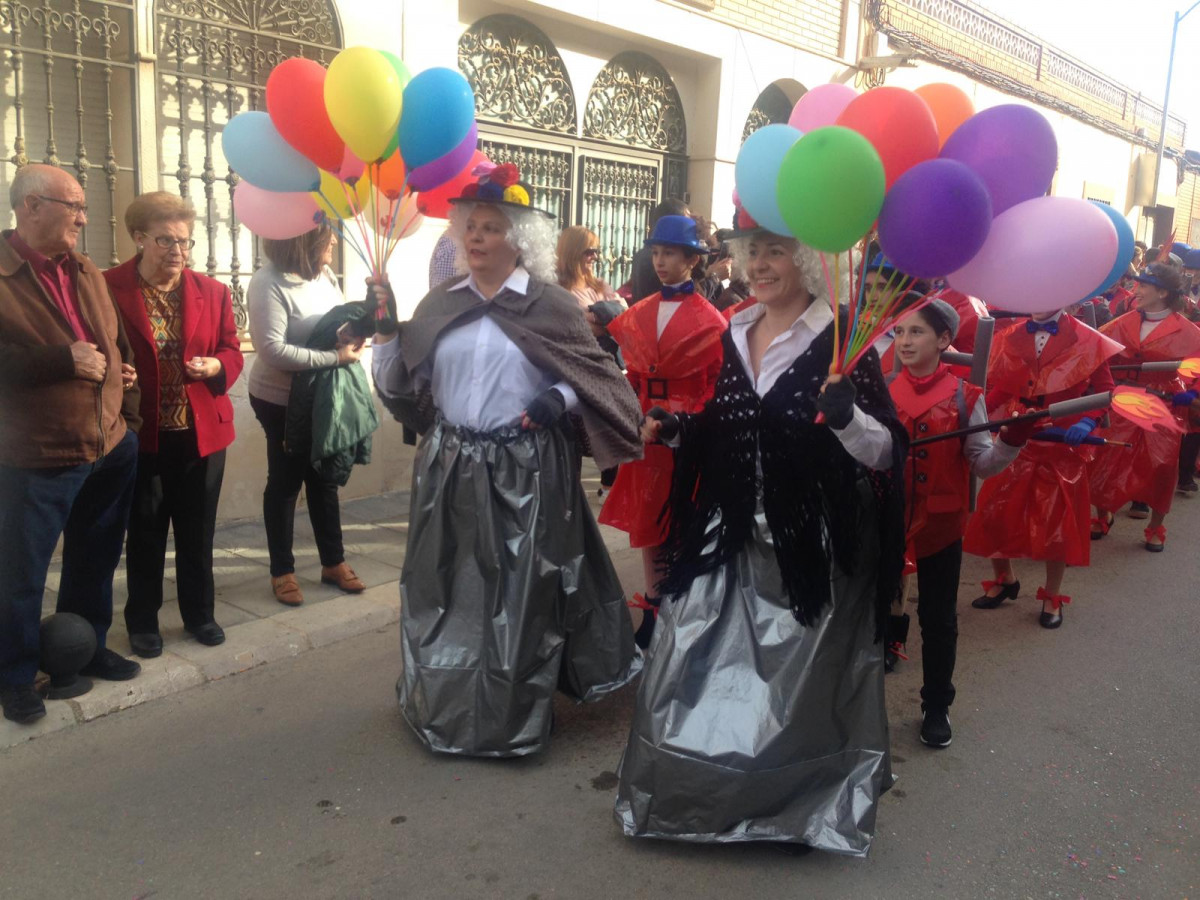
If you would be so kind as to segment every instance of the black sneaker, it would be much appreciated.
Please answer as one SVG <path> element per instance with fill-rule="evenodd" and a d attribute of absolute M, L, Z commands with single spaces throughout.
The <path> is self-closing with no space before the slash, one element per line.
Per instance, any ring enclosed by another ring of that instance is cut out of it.
<path fill-rule="evenodd" d="M 111 681 L 124 681 L 133 679 L 141 670 L 140 664 L 135 661 L 125 658 L 108 648 L 98 650 L 92 660 L 83 668 L 79 674 L 94 678 Z"/>
<path fill-rule="evenodd" d="M 920 731 L 920 740 L 928 746 L 936 748 L 943 748 L 950 745 L 952 738 L 952 734 L 947 710 L 925 710 Z"/>
<path fill-rule="evenodd" d="M 1149 506 L 1142 502 L 1135 501 L 1131 503 L 1128 514 L 1129 517 L 1135 519 L 1145 519 L 1149 517 L 1151 511 Z"/>
<path fill-rule="evenodd" d="M 1177 492 L 1186 495 L 1194 494 L 1200 491 L 1200 486 L 1193 480 L 1189 480 L 1184 482 L 1180 482 L 1177 486 Z"/>
<path fill-rule="evenodd" d="M 19 724 L 29 724 L 45 716 L 46 712 L 44 703 L 31 684 L 24 685 L 0 685 L 0 705 L 2 705 L 4 717 Z"/>

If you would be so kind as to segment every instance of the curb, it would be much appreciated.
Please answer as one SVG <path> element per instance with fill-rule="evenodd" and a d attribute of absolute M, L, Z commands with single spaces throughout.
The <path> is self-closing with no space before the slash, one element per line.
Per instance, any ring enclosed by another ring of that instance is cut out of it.
<path fill-rule="evenodd" d="M 91 691 L 74 700 L 46 701 L 47 716 L 32 725 L 22 725 L 0 718 L 0 750 L 131 707 L 248 670 L 269 662 L 289 657 L 385 627 L 399 621 L 400 605 L 397 581 L 369 588 L 365 592 L 298 608 L 226 628 L 226 642 L 215 647 L 206 647 L 190 640 L 168 645 L 161 657 L 141 661 L 142 671 L 135 679 L 125 682 L 96 681 Z"/>

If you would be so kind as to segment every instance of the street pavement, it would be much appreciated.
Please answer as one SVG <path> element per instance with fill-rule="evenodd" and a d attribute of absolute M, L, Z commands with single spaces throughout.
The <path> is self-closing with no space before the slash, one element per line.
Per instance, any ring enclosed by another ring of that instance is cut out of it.
<path fill-rule="evenodd" d="M 968 557 L 961 594 L 961 636 L 952 747 L 934 752 L 918 743 L 920 652 L 915 625 L 909 660 L 886 682 L 897 785 L 881 802 L 875 845 L 865 862 L 821 853 L 796 858 L 763 846 L 695 846 L 624 838 L 612 819 L 613 790 L 636 687 L 594 706 L 580 707 L 559 698 L 553 746 L 541 757 L 512 762 L 432 757 L 410 736 L 395 710 L 398 627 L 362 623 L 361 634 L 293 654 L 0 750 L 0 789 L 7 814 L 0 828 L 0 897 L 29 898 L 572 898 L 1086 898 L 1195 898 L 1200 895 L 1200 764 L 1200 713 L 1197 707 L 1200 561 L 1194 551 L 1200 501 L 1180 499 L 1169 520 L 1170 538 L 1164 554 L 1146 554 L 1139 541 L 1142 524 L 1119 515 L 1113 533 L 1095 545 L 1092 568 L 1069 570 L 1064 590 L 1074 598 L 1061 631 L 1047 632 L 1036 624 L 1038 569 L 1021 564 L 1022 597 L 991 613 L 968 607 L 988 567 Z M 402 509 L 392 497 L 361 517 L 402 549 Z M 640 588 L 637 555 L 624 548 L 613 555 L 628 590 Z M 345 603 L 333 594 L 319 605 Z"/>

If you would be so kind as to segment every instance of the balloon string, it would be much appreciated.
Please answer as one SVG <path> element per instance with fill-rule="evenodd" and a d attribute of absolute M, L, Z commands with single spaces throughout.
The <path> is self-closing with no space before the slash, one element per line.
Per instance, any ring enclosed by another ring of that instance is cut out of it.
<path fill-rule="evenodd" d="M 384 258 L 388 260 L 403 236 L 396 237 L 394 242 L 392 242 L 392 235 L 394 228 L 395 218 L 394 214 L 389 217 L 388 240 L 391 244 Z M 403 198 L 408 189 L 410 173 L 406 166 L 404 178 L 397 198 Z"/>
<path fill-rule="evenodd" d="M 341 226 L 339 220 L 326 215 L 325 221 L 345 245 L 350 247 L 364 264 L 369 266 L 368 260 L 358 244 L 352 233 L 348 233 Z"/>
<path fill-rule="evenodd" d="M 351 212 L 354 220 L 359 228 L 367 255 L 367 264 L 370 271 L 374 273 L 376 269 L 375 259 L 371 253 L 372 247 L 371 237 L 367 234 L 361 207 L 355 194 L 343 180 L 339 179 L 347 205 Z"/>
<path fill-rule="evenodd" d="M 833 354 L 829 369 L 829 375 L 837 373 L 839 337 L 838 307 L 828 266 L 824 253 L 818 253 L 829 296 L 829 301 L 833 315 L 834 334 L 833 339 Z"/>

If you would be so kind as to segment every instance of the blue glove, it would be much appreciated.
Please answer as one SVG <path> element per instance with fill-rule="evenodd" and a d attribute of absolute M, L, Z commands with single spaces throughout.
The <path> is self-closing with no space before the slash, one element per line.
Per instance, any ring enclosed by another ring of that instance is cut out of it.
<path fill-rule="evenodd" d="M 1085 417 L 1069 427 L 1064 434 L 1064 443 L 1070 446 L 1079 446 L 1087 436 L 1093 431 L 1097 424 L 1095 420 L 1089 417 Z"/>
<path fill-rule="evenodd" d="M 1190 406 L 1197 398 L 1200 394 L 1197 390 L 1191 389 L 1174 394 L 1172 398 L 1172 405 L 1184 407 Z"/>

